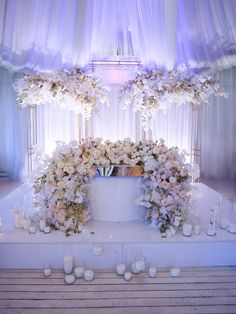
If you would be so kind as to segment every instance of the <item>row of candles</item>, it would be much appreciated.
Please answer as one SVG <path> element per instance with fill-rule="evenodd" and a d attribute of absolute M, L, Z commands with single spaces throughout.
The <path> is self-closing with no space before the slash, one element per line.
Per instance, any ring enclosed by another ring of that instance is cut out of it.
<path fill-rule="evenodd" d="M 82 278 L 86 281 L 92 281 L 95 275 L 94 271 L 90 269 L 85 270 L 83 267 L 78 267 L 74 268 L 73 256 L 64 256 L 63 261 L 63 267 L 65 275 L 64 279 L 66 284 L 73 284 L 77 278 Z M 132 279 L 132 274 L 139 274 L 146 269 L 145 259 L 138 259 L 131 264 L 131 271 L 127 271 L 127 265 L 124 263 L 120 263 L 116 265 L 116 275 L 123 276 L 124 280 L 129 281 Z M 148 272 L 150 278 L 155 278 L 157 275 L 157 268 L 152 266 L 153 267 L 149 267 Z M 170 275 L 173 277 L 178 277 L 180 274 L 180 268 L 170 268 Z M 46 267 L 43 271 L 45 277 L 51 276 L 52 270 Z"/>
<path fill-rule="evenodd" d="M 32 219 L 24 216 L 24 214 L 18 211 L 14 210 L 12 212 L 13 215 L 15 228 L 22 228 L 27 231 L 31 234 L 35 234 L 37 230 L 37 223 Z M 49 233 L 51 232 L 51 228 L 47 223 L 45 219 L 40 219 L 38 223 L 39 229 L 41 231 L 45 233 Z"/>
<path fill-rule="evenodd" d="M 24 216 L 21 212 L 13 211 L 14 223 L 16 228 L 22 228 L 32 234 L 36 233 L 37 229 L 37 224 L 31 219 Z M 182 227 L 182 235 L 188 237 L 192 235 L 199 235 L 201 232 L 201 228 L 199 224 L 184 223 Z M 47 223 L 45 219 L 40 219 L 38 223 L 39 229 L 41 231 L 45 233 L 49 233 L 51 232 L 51 228 Z M 212 221 L 207 228 L 205 233 L 209 236 L 214 236 L 216 233 L 216 225 Z M 234 233 L 236 232 L 236 225 L 234 224 L 228 224 L 225 222 L 220 225 L 221 229 L 227 229 L 229 232 Z M 2 225 L 0 220 L 0 234 L 2 231 Z"/>

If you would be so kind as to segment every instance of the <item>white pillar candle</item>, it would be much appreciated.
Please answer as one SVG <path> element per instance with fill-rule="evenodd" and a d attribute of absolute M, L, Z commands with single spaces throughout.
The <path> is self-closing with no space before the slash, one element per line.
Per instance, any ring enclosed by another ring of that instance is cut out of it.
<path fill-rule="evenodd" d="M 127 272 L 124 274 L 124 278 L 126 281 L 130 281 L 132 278 L 132 273 L 131 272 Z"/>
<path fill-rule="evenodd" d="M 30 225 L 28 230 L 29 230 L 30 235 L 31 234 L 35 234 L 36 232 L 36 226 L 34 225 Z"/>
<path fill-rule="evenodd" d="M 66 275 L 64 279 L 66 284 L 73 284 L 75 281 L 75 276 L 72 274 L 68 275 Z"/>
<path fill-rule="evenodd" d="M 200 234 L 200 229 L 201 231 L 200 225 L 196 224 L 194 225 L 193 226 L 193 234 L 198 235 Z"/>
<path fill-rule="evenodd" d="M 186 224 L 183 224 L 182 234 L 185 236 L 191 236 L 192 234 L 192 224 L 184 223 Z"/>
<path fill-rule="evenodd" d="M 76 278 L 83 278 L 84 272 L 84 268 L 82 267 L 78 267 L 74 269 L 74 274 Z"/>
<path fill-rule="evenodd" d="M 25 218 L 23 221 L 23 226 L 24 230 L 28 230 L 30 226 L 31 221 L 30 220 L 30 219 Z"/>
<path fill-rule="evenodd" d="M 51 269 L 44 269 L 43 272 L 44 276 L 47 277 L 51 276 L 52 272 Z"/>
<path fill-rule="evenodd" d="M 51 231 L 51 227 L 49 226 L 45 226 L 44 231 L 44 233 L 50 233 Z"/>
<path fill-rule="evenodd" d="M 92 281 L 94 278 L 94 272 L 91 270 L 85 270 L 84 273 L 84 279 L 87 281 Z"/>
<path fill-rule="evenodd" d="M 64 256 L 63 260 L 64 264 L 64 272 L 67 274 L 71 274 L 73 270 L 73 256 Z"/>
<path fill-rule="evenodd" d="M 23 222 L 24 216 L 19 212 L 13 211 L 13 215 L 14 219 L 15 228 L 22 228 L 23 226 Z"/>
<path fill-rule="evenodd" d="M 93 255 L 96 256 L 101 256 L 103 253 L 103 247 L 100 245 L 93 245 Z"/>
<path fill-rule="evenodd" d="M 170 275 L 173 277 L 179 277 L 180 273 L 180 269 L 178 268 L 171 268 L 170 271 Z"/>
<path fill-rule="evenodd" d="M 122 263 L 121 264 L 117 264 L 116 267 L 116 273 L 119 275 L 124 275 L 124 274 L 126 271 L 126 265 Z"/>
<path fill-rule="evenodd" d="M 131 265 L 131 269 L 132 273 L 136 274 L 140 273 L 139 269 L 138 271 L 136 267 L 136 262 L 133 262 Z"/>
<path fill-rule="evenodd" d="M 4 232 L 3 231 L 1 218 L 0 216 L 0 233 Z"/>
<path fill-rule="evenodd" d="M 149 270 L 149 277 L 153 278 L 156 277 L 157 273 L 157 271 L 156 267 L 150 267 Z"/>
<path fill-rule="evenodd" d="M 39 227 L 40 231 L 44 232 L 44 230 L 46 226 L 46 220 L 42 219 L 40 219 L 39 223 Z"/>
<path fill-rule="evenodd" d="M 140 260 L 136 261 L 136 267 L 137 271 L 144 271 L 145 269 L 145 261 L 143 260 Z"/>

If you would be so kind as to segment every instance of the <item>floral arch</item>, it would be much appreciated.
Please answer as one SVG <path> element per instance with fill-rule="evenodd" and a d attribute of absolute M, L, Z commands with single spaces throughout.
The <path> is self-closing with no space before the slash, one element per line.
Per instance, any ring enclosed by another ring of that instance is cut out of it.
<path fill-rule="evenodd" d="M 37 205 L 41 208 L 41 216 L 48 221 L 52 228 L 61 230 L 68 234 L 80 232 L 81 224 L 87 222 L 90 218 L 91 211 L 87 194 L 89 182 L 96 174 L 96 170 L 98 166 L 124 165 L 131 166 L 142 166 L 144 170 L 144 175 L 142 181 L 142 193 L 137 200 L 137 204 L 141 205 L 146 207 L 146 219 L 156 225 L 163 235 L 170 236 L 174 234 L 184 221 L 185 213 L 189 203 L 190 191 L 190 170 L 189 165 L 185 163 L 184 156 L 176 147 L 171 148 L 167 148 L 163 140 L 155 142 L 151 141 L 141 141 L 138 143 L 134 143 L 127 139 L 115 142 L 108 141 L 102 142 L 101 138 L 83 140 L 78 143 L 74 141 L 68 144 L 63 143 L 59 143 L 56 150 L 51 158 L 45 160 L 41 169 L 41 174 L 36 180 L 34 186 Z"/>

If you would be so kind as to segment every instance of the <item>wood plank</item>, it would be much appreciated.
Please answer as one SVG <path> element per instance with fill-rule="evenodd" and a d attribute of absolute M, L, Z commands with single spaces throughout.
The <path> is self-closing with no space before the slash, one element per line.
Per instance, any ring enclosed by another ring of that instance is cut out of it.
<path fill-rule="evenodd" d="M 214 271 L 218 272 L 225 271 L 229 271 L 236 270 L 236 265 L 231 265 L 233 266 L 210 266 L 190 267 L 184 267 L 183 266 L 182 271 L 187 272 L 191 271 L 204 272 Z M 43 271 L 40 269 L 19 269 L 11 268 L 7 269 L 5 268 L 1 268 L 0 270 L 0 274 L 3 273 L 10 273 L 14 272 L 21 273 L 21 272 L 28 273 L 40 273 Z M 111 273 L 114 272 L 110 269 L 99 269 L 95 271 L 99 273 Z M 161 272 L 169 272 L 170 268 L 171 267 L 158 267 L 158 270 Z M 62 269 L 54 269 L 55 272 L 62 272 Z"/>
<path fill-rule="evenodd" d="M 187 271 L 181 270 L 181 277 L 210 277 L 208 276 L 219 277 L 236 276 L 236 270 L 223 270 L 219 272 L 214 270 L 207 272 L 191 271 Z M 44 278 L 43 273 L 43 271 L 31 272 L 17 271 L 13 271 L 11 272 L 0 272 L 0 279 L 3 278 L 22 278 L 26 279 L 29 278 L 33 279 Z M 102 272 L 96 271 L 95 274 L 96 278 L 117 278 L 119 277 L 115 272 Z M 52 275 L 51 278 L 64 278 L 65 274 L 61 271 L 52 271 Z M 164 271 L 159 271 L 158 269 L 157 276 L 159 278 L 166 278 L 170 277 L 170 272 Z M 149 276 L 147 272 L 145 271 L 138 275 L 140 277 L 144 278 L 148 278 Z"/>
<path fill-rule="evenodd" d="M 77 291 L 130 291 L 147 291 L 151 290 L 155 291 L 186 290 L 213 290 L 222 289 L 227 290 L 236 289 L 236 283 L 177 283 L 167 284 L 163 283 L 149 284 L 133 284 L 131 285 L 124 282 L 118 285 L 110 283 L 106 285 L 98 285 L 94 284 L 90 285 L 81 285 L 77 284 L 71 285 L 65 285 L 64 283 L 60 285 L 24 285 L 20 284 L 14 285 L 0 285 L 0 291 L 13 292 L 21 291 L 25 292 L 34 291 L 42 291 L 55 292 L 66 291 L 70 292 Z"/>
<path fill-rule="evenodd" d="M 30 299 L 39 300 L 54 300 L 58 299 L 63 300 L 71 300 L 76 299 L 80 300 L 95 299 L 123 299 L 127 297 L 127 291 L 108 291 L 93 291 L 89 292 L 85 291 L 66 291 L 50 292 L 46 291 L 34 292 L 29 292 L 27 293 L 19 291 L 20 292 L 0 292 L 0 300 L 32 300 Z M 140 291 L 129 291 L 129 299 L 146 298 L 169 298 L 200 297 L 221 297 L 225 296 L 232 297 L 236 297 L 236 289 L 232 290 L 183 290 L 175 291 L 177 290 L 163 291 L 158 290 Z"/>
<path fill-rule="evenodd" d="M 126 284 L 147 283 L 170 283 L 168 284 L 175 283 L 209 283 L 226 282 L 224 283 L 231 282 L 236 282 L 236 276 L 218 277 L 210 277 L 212 276 L 206 277 L 181 277 L 174 278 L 170 277 L 162 278 L 157 277 L 155 278 L 145 278 L 141 276 L 133 276 L 132 280 Z M 22 284 L 39 285 L 37 284 L 50 285 L 56 285 L 64 283 L 64 278 L 58 278 L 24 278 L 20 279 L 16 278 L 0 278 L 0 285 L 12 284 L 13 285 Z M 95 279 L 91 282 L 87 282 L 82 279 L 77 279 L 75 284 L 85 285 L 94 284 L 106 285 L 111 283 L 111 278 L 96 278 L 95 274 Z M 118 284 L 123 283 L 126 281 L 121 277 L 118 276 L 112 279 L 112 284 Z"/>
<path fill-rule="evenodd" d="M 231 305 L 226 306 L 188 306 L 184 307 L 180 306 L 172 307 L 135 307 L 105 308 L 87 309 L 83 308 L 77 309 L 78 308 L 73 309 L 69 308 L 65 309 L 57 308 L 55 309 L 51 308 L 37 309 L 37 313 L 34 309 L 10 309 L 8 308 L 4 309 L 0 309 L 0 314 L 96 314 L 142 314 L 187 314 L 236 314 L 236 307 Z"/>
<path fill-rule="evenodd" d="M 111 307 L 130 307 L 134 306 L 143 307 L 153 306 L 157 307 L 170 306 L 187 306 L 216 305 L 236 305 L 236 297 L 216 297 L 202 298 L 196 297 L 192 298 L 190 297 L 188 298 L 164 298 L 132 299 L 128 298 L 122 299 L 100 299 L 96 300 L 92 299 L 88 300 L 50 300 L 1 300 L 0 308 L 59 308 L 88 308 Z"/>

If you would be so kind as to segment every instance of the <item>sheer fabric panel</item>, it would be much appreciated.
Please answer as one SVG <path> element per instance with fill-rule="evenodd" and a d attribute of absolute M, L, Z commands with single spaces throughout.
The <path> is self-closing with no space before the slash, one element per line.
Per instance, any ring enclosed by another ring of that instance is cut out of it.
<path fill-rule="evenodd" d="M 17 76 L 9 72 L 5 69 L 0 68 L 0 123 L 1 127 L 0 138 L 0 171 L 3 171 L 7 173 L 11 179 L 17 180 L 20 179 L 21 174 L 24 170 L 26 157 L 27 153 L 27 144 L 28 136 L 27 131 L 28 119 L 27 110 L 20 110 L 16 103 L 16 95 L 13 90 L 12 84 Z"/>
<path fill-rule="evenodd" d="M 212 97 L 209 105 L 203 106 L 202 113 L 202 123 L 201 146 L 201 173 L 202 177 L 207 179 L 228 180 L 235 181 L 235 191 L 236 189 L 236 113 L 236 68 L 234 68 L 220 72 L 216 77 L 221 83 L 221 84 L 229 94 L 229 99 L 225 99 L 221 97 Z"/>

